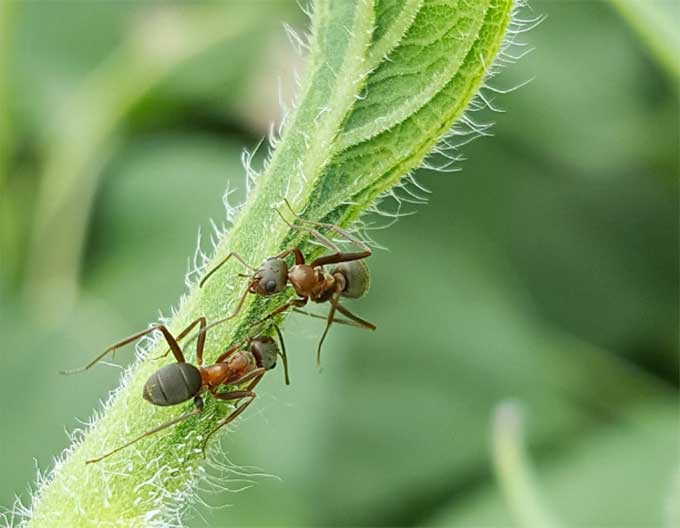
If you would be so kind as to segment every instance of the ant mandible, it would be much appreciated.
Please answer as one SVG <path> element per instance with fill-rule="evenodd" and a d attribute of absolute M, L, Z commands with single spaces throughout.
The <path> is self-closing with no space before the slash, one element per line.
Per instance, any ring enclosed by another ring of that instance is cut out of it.
<path fill-rule="evenodd" d="M 250 405 L 256 396 L 253 390 L 262 378 L 265 372 L 274 368 L 279 355 L 283 361 L 286 384 L 289 384 L 287 358 L 283 338 L 278 327 L 274 325 L 281 347 L 269 336 L 259 336 L 234 345 L 221 354 L 212 365 L 203 366 L 203 354 L 206 336 L 206 319 L 200 316 L 175 338 L 165 325 L 159 324 L 132 335 L 111 346 L 86 366 L 79 369 L 60 372 L 68 375 L 83 372 L 117 349 L 155 331 L 162 333 L 176 359 L 176 363 L 163 366 L 151 375 L 144 385 L 143 394 L 144 399 L 156 406 L 172 406 L 193 399 L 194 409 L 146 432 L 98 458 L 87 460 L 87 464 L 98 462 L 128 447 L 142 439 L 185 420 L 203 411 L 204 405 L 202 394 L 207 392 L 216 399 L 222 401 L 235 401 L 247 399 L 246 403 L 241 403 L 208 434 L 203 443 L 203 451 L 210 437 L 222 427 L 233 421 Z M 198 324 L 200 328 L 196 349 L 197 366 L 187 363 L 178 342 Z M 239 386 L 249 382 L 245 389 L 226 392 L 217 392 L 221 386 Z"/>
<path fill-rule="evenodd" d="M 341 228 L 333 224 L 310 221 L 302 218 L 295 212 L 289 202 L 284 199 L 285 204 L 298 221 L 306 225 L 296 226 L 287 221 L 278 209 L 274 209 L 290 228 L 308 232 L 322 245 L 331 250 L 332 254 L 322 256 L 307 264 L 301 250 L 296 247 L 289 248 L 274 256 L 266 259 L 258 269 L 249 265 L 242 256 L 235 252 L 231 252 L 205 275 L 198 286 L 202 287 L 211 276 L 229 260 L 233 257 L 253 272 L 250 282 L 233 313 L 227 317 L 210 324 L 215 325 L 233 318 L 240 312 L 248 293 L 266 297 L 282 292 L 290 282 L 298 296 L 270 313 L 263 321 L 273 317 L 292 307 L 306 315 L 313 315 L 299 310 L 310 300 L 317 303 L 331 302 L 331 307 L 327 316 L 327 324 L 317 347 L 317 364 L 320 363 L 321 348 L 334 318 L 336 310 L 343 314 L 357 326 L 372 330 L 376 329 L 375 325 L 353 314 L 339 302 L 341 297 L 358 298 L 364 295 L 369 288 L 370 278 L 367 264 L 362 260 L 372 255 L 370 247 Z M 334 231 L 361 248 L 359 252 L 343 252 L 329 239 L 313 227 L 319 227 Z M 296 263 L 290 268 L 284 259 L 292 253 Z M 328 273 L 323 266 L 335 264 Z"/>

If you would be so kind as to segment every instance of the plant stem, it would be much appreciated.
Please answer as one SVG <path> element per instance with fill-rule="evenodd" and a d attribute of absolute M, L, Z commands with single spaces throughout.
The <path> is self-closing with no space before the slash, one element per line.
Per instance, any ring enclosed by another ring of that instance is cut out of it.
<path fill-rule="evenodd" d="M 281 221 L 274 210 L 286 197 L 308 220 L 331 220 L 346 227 L 382 195 L 416 167 L 456 122 L 482 85 L 495 56 L 503 50 L 504 35 L 512 19 L 512 0 L 456 1 L 317 1 L 314 5 L 307 73 L 294 113 L 288 117 L 284 132 L 260 176 L 248 168 L 254 186 L 228 234 L 221 238 L 208 267 L 234 250 L 253 265 L 295 243 L 308 255 L 316 251 L 304 238 Z M 85 460 L 96 457 L 154 425 L 180 415 L 186 408 L 154 408 L 141 399 L 142 386 L 160 362 L 145 360 L 143 353 L 89 428 L 64 455 L 35 497 L 30 526 L 165 526 L 175 521 L 195 496 L 194 483 L 201 473 L 201 440 L 231 409 L 208 398 L 205 412 L 97 464 L 84 466 Z M 243 268 L 231 261 L 201 289 L 193 287 L 168 325 L 176 333 L 200 315 L 214 322 L 232 311 L 244 290 L 234 278 Z M 249 296 L 238 317 L 209 331 L 205 361 L 213 360 L 225 347 L 249 334 L 251 325 L 288 300 L 286 294 L 265 299 Z M 154 356 L 164 351 L 163 343 L 145 347 Z M 522 27 L 514 24 L 513 39 Z"/>
<path fill-rule="evenodd" d="M 496 409 L 493 427 L 493 447 L 494 463 L 499 484 L 518 525 L 527 528 L 558 528 L 558 524 L 542 503 L 531 471 L 524 444 L 523 418 L 522 413 L 517 403 L 508 401 L 500 404 Z"/>

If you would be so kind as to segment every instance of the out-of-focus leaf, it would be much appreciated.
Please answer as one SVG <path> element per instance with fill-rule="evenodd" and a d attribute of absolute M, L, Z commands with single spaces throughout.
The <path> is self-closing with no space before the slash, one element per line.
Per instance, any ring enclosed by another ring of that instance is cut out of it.
<path fill-rule="evenodd" d="M 559 164 L 538 163 L 521 156 L 513 148 L 495 143 L 490 145 L 474 144 L 467 151 L 471 159 L 461 177 L 447 181 L 436 175 L 429 175 L 423 180 L 433 191 L 435 207 L 428 214 L 432 222 L 422 230 L 454 224 L 464 226 L 496 247 L 509 262 L 541 313 L 549 320 L 586 340 L 662 371 L 676 364 L 678 286 L 676 277 L 678 256 L 676 219 L 678 214 L 677 180 L 670 193 L 666 182 L 654 176 L 650 167 L 618 173 L 615 178 L 600 178 L 596 172 L 591 178 L 581 178 Z"/>
<path fill-rule="evenodd" d="M 239 7 L 237 18 L 234 5 L 207 4 L 198 6 L 160 6 L 145 12 L 110 56 L 74 88 L 47 126 L 45 157 L 40 185 L 29 260 L 26 290 L 38 309 L 49 318 L 68 310 L 76 295 L 78 274 L 83 240 L 100 173 L 113 141 L 131 110 L 151 91 L 183 64 L 213 47 L 236 38 L 243 39 L 252 27 L 263 26 L 257 7 L 252 5 Z M 58 296 L 60 300 L 57 306 L 50 301 Z M 50 262 L 49 270 L 44 264 Z"/>
<path fill-rule="evenodd" d="M 678 433 L 677 410 L 671 400 L 644 403 L 635 410 L 635 425 L 624 423 L 604 425 L 575 439 L 569 447 L 558 453 L 550 449 L 544 449 L 533 455 L 539 467 L 537 477 L 543 495 L 566 526 L 662 526 L 668 507 L 669 492 L 677 470 L 677 441 Z M 495 487 L 486 486 L 477 493 L 471 493 L 464 504 L 452 497 L 450 507 L 424 522 L 428 526 L 457 527 L 480 526 L 507 526 L 510 513 Z"/>
<path fill-rule="evenodd" d="M 499 124 L 494 134 L 519 145 L 536 156 L 535 161 L 550 159 L 567 166 L 574 174 L 594 177 L 593 170 L 615 179 L 619 172 L 642 166 L 676 163 L 677 111 L 677 96 L 669 83 L 659 82 L 659 73 L 640 52 L 637 40 L 622 24 L 605 2 L 556 2 L 548 0 L 531 2 L 532 10 L 548 17 L 525 37 L 534 51 L 503 72 L 502 76 L 490 84 L 502 88 L 513 87 L 532 79 L 530 83 L 508 97 L 486 92 L 495 105 L 506 110 L 507 114 L 495 116 Z M 516 114 L 532 116 L 531 122 L 510 118 Z M 650 177 L 669 176 L 660 171 Z"/>
<path fill-rule="evenodd" d="M 157 308 L 166 308 L 183 292 L 183 278 L 188 270 L 189 261 L 196 246 L 199 226 L 203 237 L 203 247 L 207 250 L 212 230 L 210 218 L 218 220 L 224 217 L 222 195 L 227 184 L 242 188 L 230 198 L 238 203 L 244 194 L 243 169 L 240 160 L 240 147 L 226 140 L 210 135 L 157 134 L 153 137 L 135 141 L 115 158 L 107 170 L 106 180 L 95 206 L 87 267 L 92 270 L 85 280 L 86 291 L 105 299 L 132 320 L 139 323 L 155 318 Z"/>
<path fill-rule="evenodd" d="M 128 326 L 116 312 L 111 310 L 104 301 L 86 297 L 82 299 L 66 325 L 59 328 L 47 328 L 34 321 L 20 304 L 0 299 L 0 333 L 3 337 L 2 354 L 3 382 L 0 386 L 0 399 L 4 402 L 0 418 L 7 428 L 3 428 L 1 447 L 5 453 L 2 464 L 3 477 L 0 481 L 0 503 L 4 508 L 11 506 L 15 494 L 26 500 L 28 487 L 35 479 L 37 467 L 42 471 L 52 466 L 53 457 L 70 442 L 65 430 L 71 431 L 81 426 L 77 419 L 85 419 L 90 415 L 94 402 L 106 396 L 107 389 L 112 389 L 121 371 L 105 367 L 77 377 L 60 376 L 57 371 L 78 364 L 83 358 L 91 357 L 104 346 L 125 331 Z"/>
<path fill-rule="evenodd" d="M 11 82 L 15 93 L 21 93 L 22 97 L 11 101 L 18 112 L 22 135 L 33 137 L 44 130 L 45 121 L 91 70 L 96 69 L 125 38 L 131 28 L 153 12 L 153 6 L 146 3 L 114 2 L 100 2 L 84 4 L 76 2 L 35 3 L 27 2 L 2 2 L 16 5 L 17 34 L 14 40 Z M 166 117 L 168 105 L 185 106 L 210 106 L 210 113 L 219 114 L 227 103 L 230 109 L 240 94 L 239 87 L 259 64 L 251 58 L 260 55 L 272 31 L 278 31 L 281 19 L 291 23 L 300 18 L 300 12 L 295 2 L 282 1 L 246 5 L 224 4 L 221 9 L 216 3 L 213 9 L 217 18 L 225 11 L 233 10 L 239 15 L 250 10 L 257 10 L 259 23 L 253 26 L 248 34 L 186 65 L 150 94 L 143 104 L 147 108 L 156 108 L 154 115 L 156 120 L 171 119 Z M 237 22 L 240 16 L 231 16 L 232 21 Z"/>
<path fill-rule="evenodd" d="M 464 147 L 468 159 L 460 175 L 423 174 L 418 178 L 435 191 L 429 206 L 374 237 L 392 249 L 372 256 L 373 286 L 366 299 L 350 303 L 353 310 L 378 324 L 375 334 L 334 325 L 324 350 L 322 374 L 315 371 L 313 353 L 323 322 L 291 315 L 284 330 L 291 360 L 292 386 L 283 387 L 281 371 L 269 373 L 258 388 L 258 398 L 223 444 L 231 461 L 281 478 L 253 477 L 255 488 L 239 493 L 202 494 L 212 508 L 201 508 L 191 526 L 214 526 L 311 525 L 366 521 L 373 524 L 508 525 L 509 513 L 492 485 L 488 451 L 488 420 L 491 409 L 502 397 L 523 397 L 528 403 L 531 449 L 550 503 L 569 526 L 587 521 L 638 520 L 650 510 L 658 521 L 667 495 L 676 431 L 672 411 L 656 413 L 673 389 L 662 384 L 650 392 L 648 374 L 622 375 L 618 355 L 674 380 L 677 368 L 677 206 L 676 105 L 664 76 L 647 64 L 620 20 L 599 3 L 531 2 L 535 13 L 551 16 L 527 36 L 538 49 L 495 81 L 503 88 L 535 76 L 535 82 L 494 102 L 509 111 L 498 119 L 495 139 Z M 42 468 L 68 443 L 62 429 L 89 415 L 93 402 L 113 387 L 119 371 L 103 366 L 79 377 L 62 378 L 55 371 L 80 364 L 110 342 L 140 328 L 177 298 L 198 225 L 222 214 L 220 198 L 226 178 L 239 185 L 238 145 L 255 143 L 230 131 L 228 141 L 195 132 L 196 100 L 212 121 L 222 93 L 211 103 L 208 83 L 183 77 L 156 91 L 134 115 L 135 124 L 168 122 L 180 131 L 134 141 L 115 156 L 97 200 L 83 271 L 85 297 L 62 328 L 53 331 L 35 325 L 16 303 L 0 305 L 0 331 L 3 341 L 2 419 L 5 429 L 0 502 L 4 506 L 34 478 L 33 456 Z M 25 47 L 16 63 L 22 72 L 18 104 L 31 115 L 30 126 L 41 126 L 47 107 L 67 88 L 109 52 L 127 21 L 124 4 L 100 3 L 88 16 L 78 3 L 61 2 L 58 25 L 52 4 L 15 4 L 45 21 L 23 25 L 19 41 Z M 70 35 L 91 30 L 88 46 L 78 46 Z M 246 483 L 234 472 L 226 486 L 236 490 Z M 596 350 L 563 334 L 568 332 L 609 351 Z M 27 195 L 33 194 L 29 178 L 15 177 Z M 125 349 L 113 361 L 127 364 L 134 352 Z M 20 132 L 21 141 L 30 145 L 32 133 Z M 31 207 L 23 201 L 14 204 L 28 215 Z M 41 381 L 28 387 L 27 375 Z M 399 401 L 399 412 L 385 413 Z"/>
<path fill-rule="evenodd" d="M 515 520 L 515 524 L 527 528 L 558 528 L 561 524 L 546 507 L 542 499 L 542 495 L 533 474 L 533 466 L 528 456 L 525 444 L 524 413 L 520 402 L 505 400 L 496 407 L 492 421 L 492 448 L 495 473 L 498 485 L 502 491 L 505 501 Z"/>
<path fill-rule="evenodd" d="M 610 0 L 611 4 L 617 9 L 635 32 L 639 35 L 641 40 L 650 50 L 652 56 L 674 77 L 676 81 L 680 79 L 680 34 L 677 29 L 680 25 L 680 11 L 676 2 L 672 0 Z"/>

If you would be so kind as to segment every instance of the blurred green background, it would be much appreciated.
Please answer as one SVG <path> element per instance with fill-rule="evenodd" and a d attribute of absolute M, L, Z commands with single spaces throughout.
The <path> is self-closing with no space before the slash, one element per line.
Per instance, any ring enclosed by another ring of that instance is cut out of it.
<path fill-rule="evenodd" d="M 492 426 L 495 406 L 508 399 L 519 400 L 526 417 L 528 448 L 541 502 L 564 526 L 677 526 L 677 480 L 678 122 L 677 63 L 664 61 L 653 40 L 680 23 L 674 2 L 533 2 L 523 16 L 549 16 L 524 38 L 534 50 L 493 82 L 504 89 L 535 77 L 529 85 L 494 100 L 506 114 L 476 113 L 475 121 L 496 121 L 494 136 L 464 146 L 463 172 L 448 174 L 419 170 L 416 179 L 432 191 L 429 205 L 372 236 L 389 249 L 371 257 L 372 291 L 352 308 L 380 327 L 374 334 L 335 326 L 326 344 L 323 373 L 315 371 L 314 348 L 322 323 L 293 315 L 285 323 L 293 384 L 285 388 L 280 372 L 266 378 L 236 432 L 223 438 L 224 451 L 234 469 L 225 481 L 205 481 L 190 526 L 321 525 L 512 526 L 518 499 L 503 496 L 493 471 Z M 112 2 L 3 2 L 0 6 L 0 330 L 2 341 L 0 505 L 11 506 L 15 492 L 26 500 L 38 466 L 43 471 L 68 443 L 67 435 L 117 383 L 119 369 L 103 366 L 80 378 L 59 377 L 58 369 L 79 365 L 113 341 L 145 326 L 179 299 L 198 227 L 209 234 L 211 218 L 222 221 L 224 188 L 238 188 L 230 200 L 243 200 L 245 183 L 240 150 L 253 147 L 279 117 L 278 90 L 288 101 L 303 63 L 286 40 L 282 22 L 304 31 L 306 22 L 296 2 L 218 2 L 187 4 Z M 124 352 L 115 359 L 125 364 L 133 353 Z"/>

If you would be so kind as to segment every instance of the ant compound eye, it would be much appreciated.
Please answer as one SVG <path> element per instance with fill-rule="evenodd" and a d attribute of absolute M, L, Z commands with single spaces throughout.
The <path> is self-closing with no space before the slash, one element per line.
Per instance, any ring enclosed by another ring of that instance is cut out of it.
<path fill-rule="evenodd" d="M 274 280 L 270 280 L 265 283 L 265 291 L 268 293 L 274 293 L 276 290 L 276 281 Z"/>

